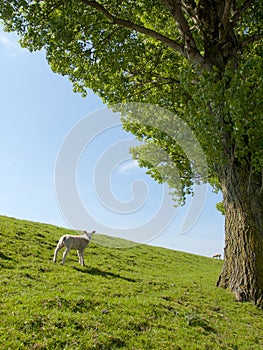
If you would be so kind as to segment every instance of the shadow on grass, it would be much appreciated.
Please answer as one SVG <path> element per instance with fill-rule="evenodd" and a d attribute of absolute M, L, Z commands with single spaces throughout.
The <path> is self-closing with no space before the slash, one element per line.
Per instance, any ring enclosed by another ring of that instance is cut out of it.
<path fill-rule="evenodd" d="M 1 252 L 0 253 L 0 259 L 6 260 L 10 260 L 9 261 L 13 259 L 7 256 Z"/>
<path fill-rule="evenodd" d="M 193 312 L 191 313 L 186 313 L 185 318 L 186 319 L 189 326 L 195 326 L 203 328 L 207 333 L 215 333 L 216 335 L 216 330 L 208 324 L 208 322 L 200 317 L 197 313 Z"/>
<path fill-rule="evenodd" d="M 216 330 L 212 327 L 207 324 L 209 323 L 203 322 L 201 325 L 201 326 L 206 332 L 211 333 L 217 334 Z"/>
<path fill-rule="evenodd" d="M 112 278 L 118 278 L 131 282 L 136 282 L 136 280 L 132 278 L 121 276 L 120 274 L 116 274 L 112 272 L 100 270 L 100 269 L 92 267 L 85 267 L 81 268 L 77 267 L 73 267 L 74 269 L 83 273 L 87 273 L 91 275 L 101 276 L 107 278 L 111 277 Z"/>

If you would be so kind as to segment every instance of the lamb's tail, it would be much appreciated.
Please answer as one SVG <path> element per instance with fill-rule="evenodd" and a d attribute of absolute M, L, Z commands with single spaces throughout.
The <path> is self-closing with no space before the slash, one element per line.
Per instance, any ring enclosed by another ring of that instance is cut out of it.
<path fill-rule="evenodd" d="M 66 236 L 62 236 L 59 240 L 57 246 L 58 249 L 60 249 L 64 247 L 64 241 L 66 238 Z"/>

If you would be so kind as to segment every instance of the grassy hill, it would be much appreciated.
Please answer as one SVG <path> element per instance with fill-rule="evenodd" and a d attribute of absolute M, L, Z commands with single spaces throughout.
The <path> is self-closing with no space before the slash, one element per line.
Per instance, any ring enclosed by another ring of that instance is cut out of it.
<path fill-rule="evenodd" d="M 196 350 L 221 349 L 256 350 L 263 349 L 263 313 L 250 303 L 241 304 L 234 301 L 234 296 L 227 291 L 216 288 L 215 284 L 222 266 L 221 261 L 166 249 L 142 245 L 131 248 L 125 248 L 125 241 L 120 240 L 117 245 L 122 245 L 124 249 L 116 249 L 107 247 L 112 239 L 98 234 L 85 252 L 86 267 L 81 267 L 78 263 L 77 254 L 73 251 L 69 254 L 65 266 L 52 263 L 53 251 L 60 236 L 71 231 L 49 225 L 13 219 L 0 216 L 0 254 L 1 276 L 0 323 L 0 349 L 7 349 L 91 349 L 170 350 Z"/>

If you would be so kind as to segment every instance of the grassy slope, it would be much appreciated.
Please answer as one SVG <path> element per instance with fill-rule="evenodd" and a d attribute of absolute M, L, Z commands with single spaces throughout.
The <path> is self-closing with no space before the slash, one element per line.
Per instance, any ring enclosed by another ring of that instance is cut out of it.
<path fill-rule="evenodd" d="M 108 248 L 99 243 L 109 239 L 98 234 L 85 252 L 87 267 L 81 267 L 78 263 L 76 252 L 69 253 L 65 267 L 52 262 L 53 251 L 58 238 L 69 231 L 54 226 L 0 217 L 0 254 L 1 276 L 0 331 L 0 349 L 129 349 L 133 350 L 158 349 L 184 349 L 188 350 L 229 349 L 263 349 L 263 330 L 262 311 L 258 310 L 251 304 L 238 304 L 229 292 L 216 288 L 215 284 L 223 263 L 207 258 L 170 250 L 142 245 L 127 249 Z M 125 246 L 125 241 L 119 242 Z"/>

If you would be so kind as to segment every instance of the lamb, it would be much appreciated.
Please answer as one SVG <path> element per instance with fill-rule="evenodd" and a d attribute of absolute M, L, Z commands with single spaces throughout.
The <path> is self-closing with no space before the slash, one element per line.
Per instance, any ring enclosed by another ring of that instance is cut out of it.
<path fill-rule="evenodd" d="M 213 258 L 215 258 L 221 259 L 221 254 L 219 253 L 215 254 L 214 253 Z"/>
<path fill-rule="evenodd" d="M 59 240 L 56 248 L 54 252 L 54 256 L 53 261 L 55 264 L 57 257 L 58 251 L 65 247 L 66 249 L 63 254 L 62 261 L 61 265 L 64 265 L 66 258 L 67 255 L 71 249 L 76 249 L 78 254 L 79 259 L 79 263 L 83 266 L 84 266 L 84 250 L 91 240 L 92 236 L 96 231 L 89 232 L 85 231 L 83 231 L 83 235 L 76 236 L 74 235 L 63 235 Z"/>

